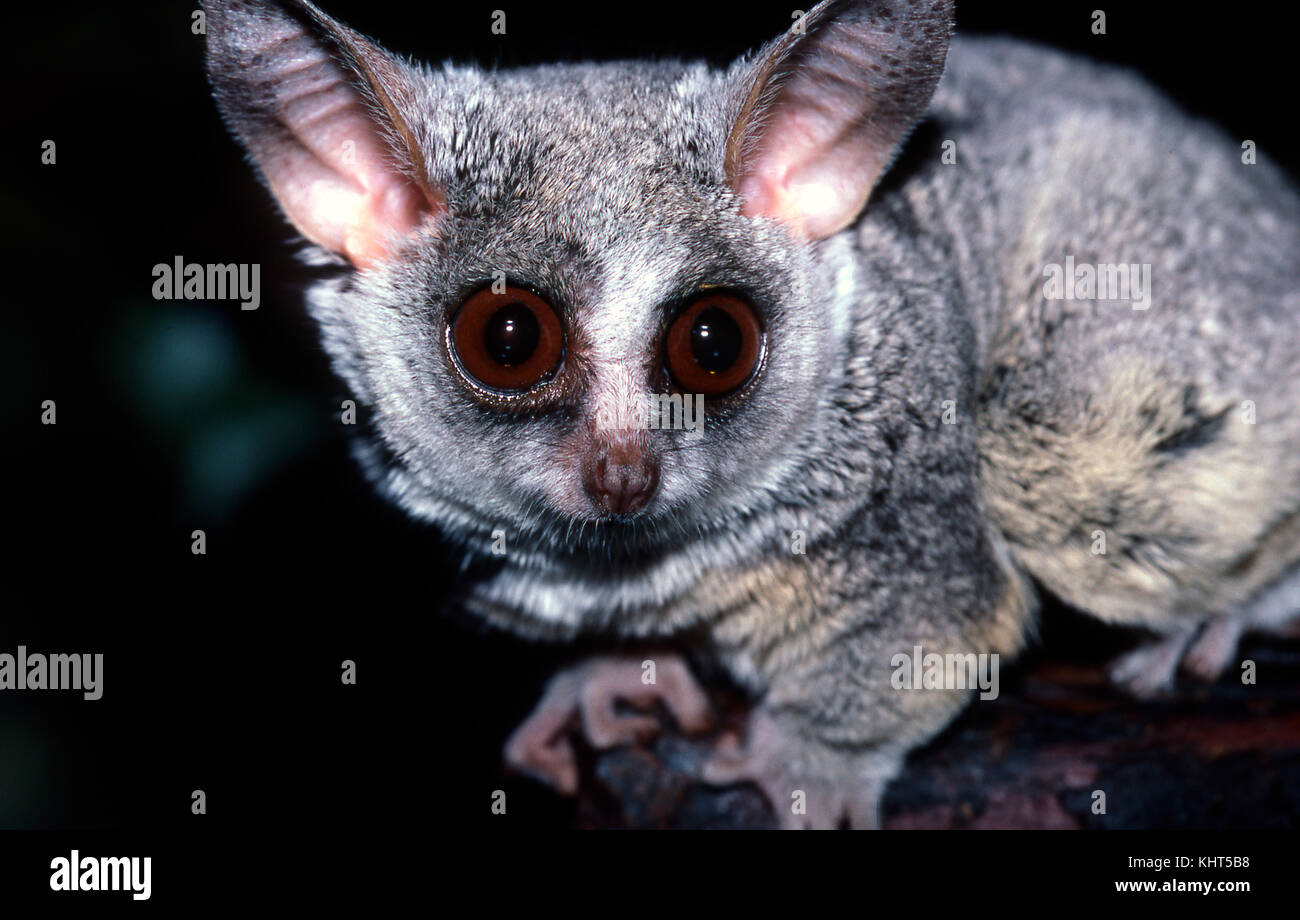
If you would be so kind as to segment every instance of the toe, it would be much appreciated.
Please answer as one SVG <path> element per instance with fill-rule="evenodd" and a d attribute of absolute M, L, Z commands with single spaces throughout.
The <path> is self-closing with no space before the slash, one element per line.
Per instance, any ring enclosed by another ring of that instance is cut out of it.
<path fill-rule="evenodd" d="M 572 794 L 576 791 L 578 778 L 575 751 L 562 731 L 558 736 L 551 733 L 544 726 L 531 720 L 521 725 L 506 743 L 504 754 L 507 764 L 515 770 L 547 784 L 565 794 Z"/>
<path fill-rule="evenodd" d="M 688 734 L 700 733 L 708 730 L 712 724 L 712 709 L 708 698 L 691 673 L 683 660 L 674 657 L 665 660 L 661 663 L 658 676 L 663 700 L 679 727 Z"/>
<path fill-rule="evenodd" d="M 577 714 L 577 685 L 566 672 L 550 682 L 542 698 L 532 712 L 516 729 L 507 740 L 503 753 L 505 761 L 511 768 L 552 786 L 563 793 L 570 794 L 577 788 L 576 754 L 567 736 Z"/>
<path fill-rule="evenodd" d="M 1209 624 L 1184 656 L 1183 668 L 1194 676 L 1208 683 L 1216 683 L 1235 656 L 1243 628 L 1241 620 L 1224 617 L 1213 621 Z"/>
<path fill-rule="evenodd" d="M 654 737 L 662 730 L 658 720 L 650 715 L 620 714 L 615 711 L 616 698 L 595 694 L 583 700 L 582 715 L 584 733 L 590 743 L 600 751 L 622 745 L 638 744 Z"/>
<path fill-rule="evenodd" d="M 1146 644 L 1124 655 L 1113 664 L 1109 672 L 1111 681 L 1139 699 L 1150 699 L 1161 695 L 1172 689 L 1178 664 L 1191 638 L 1191 632 L 1180 632 L 1157 641 Z"/>

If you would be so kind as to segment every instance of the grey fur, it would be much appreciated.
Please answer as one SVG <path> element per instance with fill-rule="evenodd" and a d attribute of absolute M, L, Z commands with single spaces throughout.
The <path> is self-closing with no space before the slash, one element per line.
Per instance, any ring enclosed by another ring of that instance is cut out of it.
<path fill-rule="evenodd" d="M 340 267 L 307 298 L 336 369 L 369 415 L 374 436 L 357 443 L 359 458 L 382 492 L 414 516 L 436 524 L 472 558 L 487 557 L 494 529 L 507 531 L 506 567 L 473 589 L 469 609 L 525 636 L 708 636 L 708 654 L 753 692 L 782 747 L 779 787 L 819 790 L 818 821 L 874 822 L 876 799 L 908 750 L 935 734 L 967 700 L 962 692 L 899 693 L 889 685 L 891 655 L 912 650 L 1016 653 L 1031 630 L 1036 602 L 1027 574 L 1075 605 L 1106 619 L 1173 632 L 1246 609 L 1262 594 L 1294 600 L 1300 516 L 1300 199 L 1273 165 L 1243 165 L 1237 145 L 1212 126 L 1188 119 L 1133 75 L 1016 42 L 954 39 L 926 121 L 852 227 L 807 244 L 773 220 L 745 216 L 726 172 L 727 145 L 763 55 L 721 71 L 679 62 L 552 66 L 498 73 L 451 65 L 432 70 L 399 62 L 401 114 L 448 209 L 438 231 L 406 242 L 396 258 L 360 273 L 318 248 L 313 257 Z M 669 309 L 703 282 L 744 288 L 765 313 L 768 347 L 760 382 L 744 400 L 709 416 L 703 440 L 664 430 L 662 485 L 652 507 L 628 521 L 576 516 L 557 510 L 557 490 L 577 489 L 564 438 L 593 410 L 592 396 L 645 390 Z M 475 399 L 449 364 L 442 329 L 458 302 L 497 270 L 546 292 L 566 317 L 590 388 L 543 412 L 518 412 Z M 212 77 L 223 109 L 258 161 L 257 105 L 240 81 L 240 47 L 222 31 L 232 14 L 297 19 L 306 5 L 208 3 Z M 1147 311 L 1117 301 L 1044 299 L 1042 267 L 1070 256 L 1087 263 L 1151 263 L 1154 293 Z M 886 17 L 905 50 L 911 33 L 948 27 L 944 5 L 823 3 L 814 15 Z M 958 164 L 940 162 L 940 141 L 956 141 Z M 793 531 L 807 533 L 807 555 L 790 553 Z M 1258 407 L 1255 425 L 1239 417 L 1244 400 Z M 1092 553 L 1096 530 L 1107 534 L 1107 554 Z"/>

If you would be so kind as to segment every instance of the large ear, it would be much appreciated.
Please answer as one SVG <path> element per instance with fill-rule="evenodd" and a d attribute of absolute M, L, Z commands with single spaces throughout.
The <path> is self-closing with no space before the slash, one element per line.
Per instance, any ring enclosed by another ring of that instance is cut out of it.
<path fill-rule="evenodd" d="M 791 29 L 764 49 L 743 74 L 743 100 L 726 147 L 726 176 L 742 199 L 744 214 L 776 218 L 807 239 L 822 239 L 849 225 L 858 216 L 874 184 L 914 124 L 922 117 L 941 75 L 948 47 L 952 15 L 952 0 L 824 0 L 792 25 Z"/>
<path fill-rule="evenodd" d="M 426 175 L 425 162 L 406 119 L 416 95 L 419 77 L 409 67 L 357 33 L 332 20 L 306 0 L 209 0 L 205 3 L 209 76 L 219 105 L 230 128 L 241 139 L 290 221 L 312 242 L 347 257 L 357 267 L 367 267 L 387 257 L 393 244 L 442 212 L 444 199 Z"/>

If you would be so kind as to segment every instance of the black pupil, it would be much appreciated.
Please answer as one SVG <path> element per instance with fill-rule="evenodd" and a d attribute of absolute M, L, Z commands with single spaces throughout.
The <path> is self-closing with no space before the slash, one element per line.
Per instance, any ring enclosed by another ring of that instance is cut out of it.
<path fill-rule="evenodd" d="M 489 320 L 484 333 L 486 351 L 491 358 L 504 367 L 508 367 L 524 363 L 533 355 L 537 348 L 540 336 L 540 327 L 534 312 L 522 303 L 514 302 L 501 307 Z"/>
<path fill-rule="evenodd" d="M 710 373 L 720 373 L 732 367 L 739 356 L 742 346 L 742 334 L 739 325 L 729 313 L 719 307 L 710 307 L 703 310 L 696 318 L 691 331 L 691 345 L 693 356 L 701 368 Z"/>

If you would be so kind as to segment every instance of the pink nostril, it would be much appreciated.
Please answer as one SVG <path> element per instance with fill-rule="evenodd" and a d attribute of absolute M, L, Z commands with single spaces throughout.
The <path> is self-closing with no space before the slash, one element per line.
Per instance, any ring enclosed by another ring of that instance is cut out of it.
<path fill-rule="evenodd" d="M 587 485 L 589 494 L 596 505 L 611 514 L 630 514 L 645 506 L 653 495 L 658 483 L 658 464 L 648 457 L 639 457 L 640 462 L 626 463 L 612 463 L 604 455 L 596 461 Z"/>

